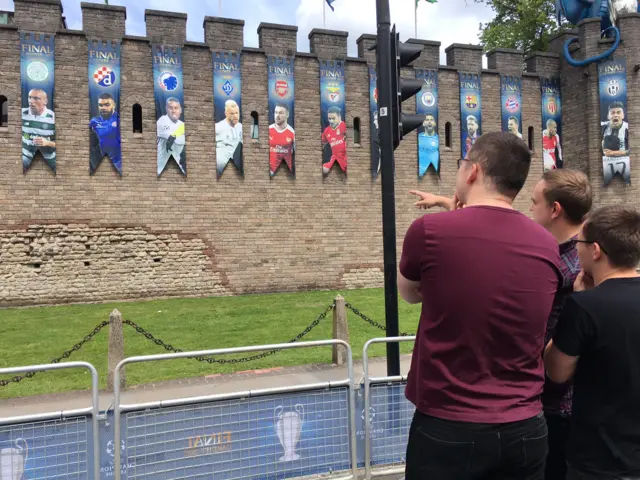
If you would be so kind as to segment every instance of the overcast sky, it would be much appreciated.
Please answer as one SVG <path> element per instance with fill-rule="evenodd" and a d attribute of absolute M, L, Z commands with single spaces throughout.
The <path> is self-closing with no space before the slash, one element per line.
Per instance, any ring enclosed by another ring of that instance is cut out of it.
<path fill-rule="evenodd" d="M 110 0 L 111 5 L 122 5 L 127 7 L 127 34 L 145 36 L 144 12 L 146 8 L 188 13 L 187 38 L 191 41 L 203 41 L 202 21 L 205 15 L 245 19 L 245 46 L 258 46 L 257 28 L 260 22 L 280 23 L 298 26 L 298 50 L 309 52 L 308 32 L 313 28 L 323 28 L 323 0 L 220 0 L 183 0 L 179 2 L 168 2 L 164 0 Z M 492 11 L 485 6 L 476 4 L 473 0 L 441 0 L 435 4 L 421 2 L 418 12 L 418 38 L 441 41 L 441 60 L 444 64 L 444 48 L 453 43 L 478 43 L 479 23 L 492 19 Z M 335 12 L 326 7 L 326 28 L 349 31 L 348 52 L 350 56 L 357 56 L 356 39 L 363 33 L 376 33 L 375 0 L 334 0 Z M 392 21 L 396 23 L 402 41 L 414 36 L 414 0 L 390 0 Z M 61 0 L 69 29 L 82 29 L 81 0 Z M 13 10 L 13 0 L 0 0 L 0 10 Z M 104 3 L 99 0 L 85 0 L 94 3 Z M 218 11 L 221 2 L 223 11 Z"/>

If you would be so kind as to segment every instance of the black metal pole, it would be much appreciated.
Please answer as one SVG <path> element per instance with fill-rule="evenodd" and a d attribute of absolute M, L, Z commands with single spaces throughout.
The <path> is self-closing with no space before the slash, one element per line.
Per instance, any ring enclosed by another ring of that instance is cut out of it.
<path fill-rule="evenodd" d="M 391 58 L 391 28 L 389 0 L 376 0 L 377 22 L 377 71 L 379 138 L 381 161 L 381 175 L 384 261 L 386 337 L 398 336 L 399 329 L 398 320 L 397 275 L 395 210 L 394 177 L 394 156 L 391 107 L 392 108 L 392 95 L 398 95 L 391 90 L 392 80 L 391 62 L 395 62 L 396 58 Z M 386 347 L 387 357 L 387 375 L 392 376 L 400 374 L 399 343 L 388 343 Z"/>

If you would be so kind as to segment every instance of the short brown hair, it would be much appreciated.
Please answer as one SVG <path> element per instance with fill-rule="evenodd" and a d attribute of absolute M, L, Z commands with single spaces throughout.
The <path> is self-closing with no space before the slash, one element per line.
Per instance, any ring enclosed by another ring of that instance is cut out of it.
<path fill-rule="evenodd" d="M 600 207 L 590 214 L 583 228 L 583 233 L 586 241 L 598 243 L 603 251 L 607 256 L 612 266 L 619 268 L 635 268 L 640 262 L 640 213 L 632 208 L 619 205 Z"/>
<path fill-rule="evenodd" d="M 525 142 L 512 133 L 506 132 L 490 132 L 479 137 L 469 152 L 468 160 L 479 164 L 487 180 L 492 183 L 498 193 L 509 197 L 515 198 L 525 184 L 531 164 L 531 153 Z"/>
<path fill-rule="evenodd" d="M 545 183 L 545 187 L 543 193 L 546 201 L 550 205 L 556 202 L 561 206 L 567 218 L 572 224 L 577 225 L 581 224 L 588 213 L 591 210 L 593 199 L 592 187 L 586 175 L 581 171 L 562 168 L 548 171 L 543 174 L 542 179 Z"/>

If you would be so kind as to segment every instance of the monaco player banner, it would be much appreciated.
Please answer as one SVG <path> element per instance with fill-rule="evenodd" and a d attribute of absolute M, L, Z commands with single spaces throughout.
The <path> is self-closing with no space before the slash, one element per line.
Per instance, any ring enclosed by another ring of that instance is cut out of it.
<path fill-rule="evenodd" d="M 294 78 L 294 57 L 288 57 L 268 56 L 268 87 L 269 125 L 269 154 L 270 176 L 272 178 L 282 163 L 286 164 L 295 179 L 295 145 Z"/>
<path fill-rule="evenodd" d="M 380 160 L 381 156 L 380 152 L 379 137 L 378 108 L 377 74 L 374 66 L 369 66 L 370 119 L 370 134 L 371 156 L 371 168 L 372 178 L 375 179 L 380 171 Z"/>
<path fill-rule="evenodd" d="M 56 174 L 56 137 L 54 103 L 54 35 L 22 32 L 20 36 L 21 66 L 21 81 L 22 101 L 21 110 L 22 132 L 22 156 L 23 174 L 29 170 L 38 151 L 51 170 Z"/>
<path fill-rule="evenodd" d="M 89 59 L 88 64 L 90 112 L 90 159 L 89 166 L 90 174 L 93 175 L 101 163 L 104 157 L 108 157 L 116 171 L 121 177 L 122 171 L 121 138 L 119 113 L 120 109 L 120 42 L 89 40 Z"/>
<path fill-rule="evenodd" d="M 157 128 L 157 175 L 160 177 L 172 157 L 183 175 L 187 175 L 186 160 L 186 143 L 184 117 L 184 98 L 181 48 L 173 46 L 152 45 L 153 61 L 154 92 Z"/>
<path fill-rule="evenodd" d="M 481 106 L 481 80 L 478 74 L 459 73 L 460 89 L 461 123 L 461 154 L 462 158 L 466 158 L 468 152 L 477 139 L 481 135 L 482 129 Z"/>
<path fill-rule="evenodd" d="M 416 72 L 416 79 L 424 80 L 421 92 L 416 97 L 416 114 L 425 116 L 422 124 L 418 129 L 418 176 L 423 177 L 431 165 L 438 176 L 440 175 L 440 159 L 438 125 L 438 74 L 436 70 L 426 70 L 418 69 Z"/>
<path fill-rule="evenodd" d="M 337 163 L 340 169 L 346 174 L 347 170 L 347 151 L 346 124 L 344 120 L 346 116 L 345 109 L 345 82 L 344 61 L 338 60 L 320 60 L 321 124 L 322 133 L 321 138 L 323 151 L 322 156 L 323 175 L 328 175 L 333 165 Z"/>
<path fill-rule="evenodd" d="M 626 76 L 627 70 L 625 58 L 613 58 L 598 64 L 599 83 L 601 139 L 604 185 L 608 185 L 616 174 L 620 175 L 625 183 L 630 183 L 630 159 L 629 126 L 626 116 L 627 110 L 627 83 Z"/>
<path fill-rule="evenodd" d="M 522 114 L 522 82 L 520 77 L 503 75 L 501 78 L 501 107 L 502 131 L 507 131 L 523 139 L 521 124 Z"/>
<path fill-rule="evenodd" d="M 555 78 L 541 78 L 542 116 L 542 129 L 543 167 L 545 171 L 563 167 L 562 154 L 562 133 L 561 110 L 560 87 L 559 79 Z"/>
<path fill-rule="evenodd" d="M 241 54 L 228 52 L 213 52 L 214 107 L 216 148 L 217 177 L 220 178 L 227 164 L 231 162 L 243 176 L 243 129 L 241 121 Z"/>

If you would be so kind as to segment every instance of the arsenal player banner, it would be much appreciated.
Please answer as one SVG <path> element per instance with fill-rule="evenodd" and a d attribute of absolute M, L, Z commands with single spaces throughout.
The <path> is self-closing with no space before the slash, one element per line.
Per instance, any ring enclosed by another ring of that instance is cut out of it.
<path fill-rule="evenodd" d="M 562 134 L 560 87 L 559 79 L 541 78 L 542 116 L 542 127 L 543 131 L 542 136 L 543 160 L 544 171 L 563 167 L 562 152 L 562 144 L 561 140 Z"/>
<path fill-rule="evenodd" d="M 281 164 L 285 163 L 295 178 L 295 153 L 294 90 L 294 57 L 286 57 L 268 56 L 268 92 L 269 118 L 270 176 L 273 177 Z"/>
<path fill-rule="evenodd" d="M 375 179 L 380 171 L 380 157 L 379 133 L 378 112 L 378 101 L 377 78 L 375 67 L 369 65 L 369 80 L 370 102 L 370 134 L 371 156 L 371 168 L 372 178 Z"/>
<path fill-rule="evenodd" d="M 89 40 L 89 59 L 88 63 L 90 112 L 90 175 L 94 174 L 104 157 L 108 157 L 118 174 L 122 175 L 121 141 L 119 112 L 120 108 L 120 42 L 103 42 L 95 40 Z"/>
<path fill-rule="evenodd" d="M 512 76 L 501 76 L 501 107 L 502 131 L 507 131 L 517 136 L 518 138 L 523 139 L 521 131 L 522 105 L 522 83 L 520 77 Z"/>
<path fill-rule="evenodd" d="M 21 62 L 21 79 L 22 101 L 21 109 L 22 127 L 22 157 L 23 173 L 29 171 L 38 150 L 51 170 L 56 174 L 56 136 L 54 106 L 54 39 L 53 35 L 23 32 L 20 36 Z"/>
<path fill-rule="evenodd" d="M 477 139 L 481 134 L 482 123 L 481 114 L 481 83 L 480 76 L 476 74 L 459 73 L 460 89 L 461 119 L 461 154 L 462 158 L 466 158 L 468 152 Z"/>
<path fill-rule="evenodd" d="M 220 178 L 225 168 L 230 161 L 234 165 L 243 176 L 243 129 L 241 121 L 241 57 L 240 53 L 222 52 L 213 52 L 214 103 L 217 177 Z"/>
<path fill-rule="evenodd" d="M 181 48 L 173 46 L 152 45 L 153 59 L 154 92 L 157 126 L 157 175 L 160 176 L 166 167 L 172 157 L 183 175 L 187 175 L 186 162 L 183 81 Z"/>
<path fill-rule="evenodd" d="M 420 93 L 416 98 L 416 113 L 419 115 L 424 115 L 422 126 L 418 127 L 418 176 L 423 177 L 426 173 L 429 167 L 433 167 L 433 169 L 439 177 L 440 171 L 440 160 L 438 126 L 438 75 L 436 70 L 425 70 L 417 69 L 415 78 L 423 80 L 423 85 Z"/>
<path fill-rule="evenodd" d="M 616 174 L 620 175 L 625 183 L 630 183 L 630 159 L 629 126 L 626 118 L 627 108 L 627 99 L 626 60 L 622 58 L 614 58 L 598 64 L 599 80 L 600 116 L 604 186 L 608 185 Z"/>
<path fill-rule="evenodd" d="M 321 139 L 323 148 L 322 159 L 323 175 L 328 175 L 333 165 L 337 163 L 341 170 L 347 173 L 346 126 L 344 119 L 346 115 L 345 110 L 345 86 L 344 61 L 320 60 L 321 119 L 322 133 Z"/>

